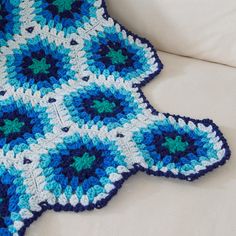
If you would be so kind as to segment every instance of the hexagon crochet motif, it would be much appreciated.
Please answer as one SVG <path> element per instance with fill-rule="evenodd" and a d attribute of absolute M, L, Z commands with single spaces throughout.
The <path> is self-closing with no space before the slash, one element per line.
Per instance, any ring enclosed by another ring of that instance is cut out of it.
<path fill-rule="evenodd" d="M 152 175 L 177 178 L 192 181 L 226 162 L 230 155 L 230 151 L 226 141 L 217 126 L 210 120 L 197 120 L 158 112 L 151 106 L 141 91 L 142 86 L 159 74 L 163 66 L 151 44 L 146 40 L 132 34 L 109 16 L 103 1 L 99 0 L 1 0 L 0 5 L 0 236 L 23 236 L 26 228 L 44 212 L 49 209 L 81 212 L 105 206 L 127 178 L 138 171 L 143 171 Z"/>

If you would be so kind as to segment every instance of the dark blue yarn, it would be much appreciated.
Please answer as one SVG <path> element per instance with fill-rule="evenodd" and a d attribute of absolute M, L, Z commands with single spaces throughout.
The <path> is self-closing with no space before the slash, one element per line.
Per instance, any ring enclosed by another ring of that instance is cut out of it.
<path fill-rule="evenodd" d="M 30 33 L 32 33 L 34 29 L 34 27 L 33 27 L 26 28 L 26 32 L 27 31 Z"/>
<path fill-rule="evenodd" d="M 0 3 L 1 5 L 0 16 L 2 16 L 2 19 L 0 19 L 0 32 L 4 32 L 5 30 L 6 25 L 8 21 L 7 22 L 6 16 L 9 14 L 5 8 L 5 4 L 1 3 Z"/>
<path fill-rule="evenodd" d="M 42 9 L 43 9 L 41 13 L 42 15 L 46 20 L 48 23 L 51 19 L 52 20 L 56 23 L 61 23 L 63 27 L 69 27 L 73 26 L 76 27 L 76 21 L 82 21 L 82 17 L 89 17 L 90 15 L 90 11 L 89 11 L 92 5 L 85 0 L 83 0 L 75 1 L 72 5 L 72 7 L 70 11 L 67 10 L 62 12 L 59 12 L 56 6 L 52 4 L 53 0 L 42 0 L 43 4 L 42 5 Z"/>
<path fill-rule="evenodd" d="M 164 165 L 174 162 L 177 168 L 182 166 L 184 164 L 190 164 L 192 160 L 198 160 L 199 156 L 207 156 L 207 149 L 203 147 L 204 143 L 200 142 L 198 137 L 190 137 L 189 133 L 181 134 L 174 130 L 170 132 L 162 131 L 161 132 L 159 128 L 155 129 L 150 129 L 147 131 L 141 132 L 143 137 L 142 145 L 146 145 L 144 149 L 151 153 L 151 155 L 157 165 L 158 161 L 163 161 Z M 181 136 L 183 142 L 187 142 L 188 146 L 185 151 L 178 151 L 173 154 L 169 152 L 169 150 L 162 145 L 166 142 L 165 138 L 168 137 L 174 139 L 178 136 Z"/>
<path fill-rule="evenodd" d="M 74 79 L 75 72 L 71 71 L 71 66 L 69 62 L 66 58 L 68 56 L 66 50 L 62 54 L 62 52 L 56 49 L 52 49 L 48 46 L 44 46 L 42 42 L 35 43 L 34 41 L 29 41 L 28 49 L 22 47 L 20 53 L 15 51 L 14 57 L 14 61 L 16 76 L 9 79 L 9 83 L 15 86 L 17 80 L 18 86 L 25 87 L 27 82 L 27 87 L 31 87 L 35 85 L 37 86 L 37 90 L 45 89 L 54 90 L 55 86 L 59 86 L 63 83 L 65 83 L 70 79 Z M 46 63 L 50 66 L 47 71 L 48 73 L 41 72 L 39 73 L 33 73 L 33 69 L 29 68 L 32 64 L 34 59 L 40 61 L 43 57 L 46 61 Z M 36 37 L 34 40 L 38 38 Z"/>
<path fill-rule="evenodd" d="M 10 1 L 11 0 L 1 0 L 0 4 L 1 4 L 0 16 L 2 16 L 2 19 L 0 19 L 0 47 L 1 45 L 1 41 L 2 39 L 5 40 L 9 39 L 9 35 L 13 35 L 13 34 L 18 32 L 19 31 L 19 27 L 16 28 L 14 20 L 15 16 L 13 11 L 18 9 L 12 5 Z"/>
<path fill-rule="evenodd" d="M 115 167 L 119 164 L 114 160 L 116 155 L 110 150 L 110 146 L 101 142 L 96 143 L 96 147 L 91 143 L 84 143 L 78 140 L 77 142 L 73 142 L 66 145 L 65 149 L 61 149 L 56 153 L 49 151 L 50 163 L 48 167 L 52 167 L 54 169 L 53 173 L 55 174 L 54 178 L 56 182 L 60 183 L 61 187 L 64 188 L 69 184 L 74 191 L 81 183 L 85 192 L 91 187 L 96 185 L 100 185 L 98 177 L 106 176 L 105 169 L 109 167 Z M 84 153 L 88 153 L 91 156 L 95 156 L 95 160 L 90 168 L 81 170 L 79 173 L 71 166 L 74 157 L 81 157 Z"/>
<path fill-rule="evenodd" d="M 55 103 L 56 101 L 56 99 L 54 98 L 49 98 L 48 102 L 51 103 Z"/>
<path fill-rule="evenodd" d="M 128 91 L 126 95 L 117 90 L 114 94 L 108 88 L 105 93 L 101 91 L 99 87 L 96 86 L 92 89 L 90 89 L 85 92 L 81 93 L 71 99 L 71 105 L 73 108 L 73 112 L 72 119 L 79 118 L 85 122 L 92 120 L 95 122 L 102 121 L 106 125 L 113 123 L 119 122 L 122 118 L 126 119 L 129 114 L 135 114 L 136 110 L 135 103 L 130 103 L 129 100 L 131 95 Z M 102 101 L 103 98 L 115 104 L 114 110 L 110 114 L 109 112 L 99 113 L 93 108 L 93 101 L 96 100 Z"/>
<path fill-rule="evenodd" d="M 77 41 L 73 40 L 71 40 L 70 44 L 73 45 L 78 45 Z"/>
<path fill-rule="evenodd" d="M 10 217 L 11 213 L 11 212 L 15 212 L 19 211 L 18 203 L 19 201 L 19 197 L 20 197 L 16 192 L 16 187 L 14 183 L 15 177 L 10 174 L 6 171 L 2 174 L 2 175 L 0 179 L 0 199 L 1 197 L 2 201 L 0 204 L 0 213 L 1 211 L 0 220 L 0 235 L 10 235 L 6 229 L 7 227 L 13 223 L 13 222 Z"/>
<path fill-rule="evenodd" d="M 91 56 L 88 56 L 88 64 L 92 66 L 93 65 L 102 72 L 106 69 L 108 69 L 111 73 L 116 71 L 120 73 L 120 76 L 126 78 L 126 76 L 134 71 L 139 70 L 143 70 L 143 63 L 139 62 L 143 59 L 141 55 L 138 54 L 139 49 L 135 48 L 131 45 L 127 45 L 127 43 L 125 43 L 125 40 L 121 40 L 118 36 L 118 34 L 106 33 L 106 37 L 104 38 L 98 36 L 98 41 L 92 41 L 92 45 L 90 50 Z M 112 63 L 112 62 L 111 58 L 107 57 L 107 54 L 110 50 L 110 48 L 116 50 L 114 51 L 121 50 L 122 54 L 127 57 L 127 58 L 124 64 L 122 63 L 116 64 Z"/>
<path fill-rule="evenodd" d="M 4 90 L 2 91 L 0 91 L 0 96 L 4 96 L 6 93 L 6 91 Z"/>
<path fill-rule="evenodd" d="M 11 149 L 16 145 L 19 144 L 25 143 L 27 144 L 26 140 L 29 138 L 34 138 L 34 134 L 36 133 L 41 134 L 39 133 L 44 134 L 42 121 L 40 118 L 40 113 L 36 112 L 32 109 L 31 111 L 27 111 L 24 107 L 18 108 L 14 103 L 10 106 L 8 106 L 2 107 L 2 112 L 0 112 L 0 127 L 4 125 L 4 120 L 6 119 L 13 120 L 18 117 L 19 122 L 23 122 L 26 124 L 21 128 L 20 132 L 14 133 L 8 134 L 10 135 L 5 136 L 3 132 L 0 129 L 0 148 L 2 148 L 5 144 L 9 144 Z"/>

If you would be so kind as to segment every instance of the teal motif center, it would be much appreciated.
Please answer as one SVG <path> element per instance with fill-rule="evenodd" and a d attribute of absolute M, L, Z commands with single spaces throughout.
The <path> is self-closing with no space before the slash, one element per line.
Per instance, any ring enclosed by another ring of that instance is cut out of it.
<path fill-rule="evenodd" d="M 165 138 L 166 142 L 161 145 L 165 147 L 169 150 L 170 153 L 175 154 L 177 152 L 184 152 L 187 148 L 189 146 L 188 142 L 183 142 L 181 136 L 178 136 L 174 139 L 167 137 Z"/>
<path fill-rule="evenodd" d="M 98 100 L 94 100 L 93 103 L 94 105 L 91 107 L 94 108 L 99 114 L 106 113 L 112 113 L 114 110 L 116 106 L 117 105 L 113 102 L 110 102 L 110 101 L 104 98 L 103 97 L 102 101 Z"/>
<path fill-rule="evenodd" d="M 123 55 L 122 50 L 120 49 L 117 51 L 112 48 L 110 48 L 109 54 L 108 52 L 106 56 L 110 58 L 112 62 L 112 64 L 125 64 L 128 58 L 127 56 Z"/>
<path fill-rule="evenodd" d="M 94 155 L 92 156 L 89 155 L 89 153 L 84 153 L 82 157 L 76 157 L 78 156 L 73 157 L 74 162 L 73 163 L 72 165 L 71 163 L 71 167 L 73 167 L 78 173 L 82 171 L 82 170 L 89 169 L 90 169 L 96 159 L 96 157 Z"/>
<path fill-rule="evenodd" d="M 66 11 L 70 11 L 72 7 L 72 4 L 77 0 L 55 0 L 54 2 L 53 0 L 53 5 L 55 5 L 58 9 L 58 10 L 60 13 Z"/>
<path fill-rule="evenodd" d="M 13 133 L 17 133 L 21 131 L 21 128 L 25 125 L 24 122 L 20 122 L 18 118 L 16 118 L 13 120 L 5 119 L 4 121 L 4 125 L 0 127 L 0 131 L 2 131 L 3 132 L 5 136 L 7 136 Z"/>
<path fill-rule="evenodd" d="M 32 70 L 34 74 L 38 74 L 40 73 L 47 74 L 49 73 L 48 69 L 49 70 L 51 66 L 49 65 L 51 64 L 47 64 L 46 59 L 47 58 L 43 58 L 40 60 L 32 58 L 34 59 L 32 59 L 33 63 L 29 66 L 29 70 L 30 69 Z"/>

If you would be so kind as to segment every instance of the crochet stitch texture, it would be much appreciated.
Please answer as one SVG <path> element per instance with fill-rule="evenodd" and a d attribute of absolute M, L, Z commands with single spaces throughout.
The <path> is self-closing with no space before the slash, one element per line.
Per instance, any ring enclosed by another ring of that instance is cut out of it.
<path fill-rule="evenodd" d="M 154 49 L 149 42 L 133 34 L 109 17 L 104 2 L 100 0 L 0 0 L 0 236 L 23 236 L 26 228 L 46 210 L 50 209 L 81 212 L 105 206 L 127 178 L 138 171 L 144 171 L 149 174 L 177 178 L 191 181 L 221 165 L 230 157 L 230 151 L 226 141 L 216 125 L 210 120 L 197 120 L 158 112 L 150 105 L 140 88 L 157 75 L 162 70 L 162 65 Z"/>

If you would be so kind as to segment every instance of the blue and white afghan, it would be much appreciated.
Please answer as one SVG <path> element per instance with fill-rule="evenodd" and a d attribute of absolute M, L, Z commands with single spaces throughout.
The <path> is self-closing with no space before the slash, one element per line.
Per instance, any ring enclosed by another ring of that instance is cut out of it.
<path fill-rule="evenodd" d="M 221 165 L 230 157 L 230 151 L 226 141 L 216 125 L 210 120 L 197 120 L 158 112 L 150 105 L 140 88 L 156 76 L 162 69 L 162 65 L 152 45 L 146 40 L 131 33 L 109 17 L 103 0 L 0 0 L 0 236 L 23 236 L 27 227 L 45 211 L 49 209 L 79 212 L 105 206 L 127 178 L 138 171 L 143 171 L 151 175 L 171 177 L 192 181 Z"/>

